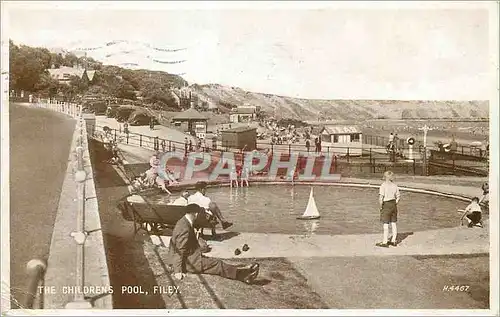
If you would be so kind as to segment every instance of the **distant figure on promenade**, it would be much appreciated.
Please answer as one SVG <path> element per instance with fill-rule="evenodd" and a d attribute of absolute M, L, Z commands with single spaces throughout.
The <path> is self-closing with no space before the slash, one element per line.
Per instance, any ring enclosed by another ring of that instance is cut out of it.
<path fill-rule="evenodd" d="M 389 136 L 389 143 L 394 141 L 394 134 L 391 132 Z"/>
<path fill-rule="evenodd" d="M 399 152 L 399 138 L 397 132 L 394 136 L 393 142 L 394 144 L 395 152 Z"/>
<path fill-rule="evenodd" d="M 483 203 L 488 204 L 489 200 L 489 184 L 490 183 L 486 182 L 482 185 L 481 190 L 482 188 L 482 195 L 479 201 L 479 203 Z"/>
<path fill-rule="evenodd" d="M 188 139 L 189 138 L 185 137 L 184 144 L 184 149 L 186 156 L 188 152 Z"/>
<path fill-rule="evenodd" d="M 305 146 L 308 154 L 310 151 L 310 141 L 308 138 L 305 143 Z"/>
<path fill-rule="evenodd" d="M 193 144 L 191 138 L 189 141 L 189 152 L 193 152 Z"/>
<path fill-rule="evenodd" d="M 481 208 L 479 204 L 479 199 L 478 197 L 474 197 L 471 201 L 471 202 L 466 208 L 461 218 L 461 224 L 463 224 L 463 219 L 465 218 L 468 222 L 468 228 L 476 226 L 479 227 L 483 227 L 482 218 L 482 212 Z"/>
<path fill-rule="evenodd" d="M 125 122 L 123 126 L 123 129 L 125 130 L 123 130 L 126 135 L 130 134 L 129 133 L 129 127 L 128 122 Z"/>
<path fill-rule="evenodd" d="M 449 145 L 450 152 L 453 154 L 457 152 L 458 148 L 458 144 L 455 139 L 455 137 L 453 134 L 452 139 Z"/>
<path fill-rule="evenodd" d="M 150 125 L 149 123 L 150 129 L 150 130 L 154 130 L 155 124 L 154 119 L 152 116 L 150 119 Z"/>
<path fill-rule="evenodd" d="M 215 150 L 213 151 L 217 150 L 217 136 L 213 136 L 212 139 L 212 150 Z"/>
<path fill-rule="evenodd" d="M 169 244 L 168 259 L 173 270 L 173 274 L 176 279 L 180 280 L 188 273 L 217 275 L 224 278 L 242 281 L 248 284 L 252 283 L 258 275 L 260 266 L 256 263 L 243 267 L 225 263 L 221 259 L 204 256 L 196 234 L 194 228 L 194 224 L 203 207 L 191 202 L 186 208 L 186 214 L 176 224 Z"/>
<path fill-rule="evenodd" d="M 380 220 L 383 224 L 383 240 L 381 243 L 377 243 L 376 246 L 382 247 L 397 246 L 397 215 L 398 211 L 397 208 L 400 198 L 400 192 L 398 186 L 394 182 L 394 175 L 392 171 L 386 171 L 384 174 L 385 181 L 381 184 L 379 191 Z M 388 241 L 389 227 L 390 222 L 392 229 L 392 238 L 390 242 Z"/>

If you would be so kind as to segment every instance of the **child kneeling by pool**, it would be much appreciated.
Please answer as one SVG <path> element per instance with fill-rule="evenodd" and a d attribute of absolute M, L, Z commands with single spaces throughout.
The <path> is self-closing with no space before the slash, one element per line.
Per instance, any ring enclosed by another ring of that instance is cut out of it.
<path fill-rule="evenodd" d="M 473 226 L 483 227 L 482 220 L 482 212 L 481 208 L 479 204 L 479 199 L 478 197 L 474 197 L 471 201 L 471 202 L 466 208 L 461 218 L 461 224 L 463 224 L 463 218 L 467 219 L 468 223 L 468 227 L 475 227 Z"/>

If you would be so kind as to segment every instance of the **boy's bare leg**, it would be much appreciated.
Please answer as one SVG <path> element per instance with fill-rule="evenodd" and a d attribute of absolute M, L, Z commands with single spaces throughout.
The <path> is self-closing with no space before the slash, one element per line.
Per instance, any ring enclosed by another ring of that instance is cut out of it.
<path fill-rule="evenodd" d="M 392 228 L 392 237 L 391 241 L 394 245 L 397 241 L 397 226 L 396 222 L 392 222 L 391 224 Z"/>

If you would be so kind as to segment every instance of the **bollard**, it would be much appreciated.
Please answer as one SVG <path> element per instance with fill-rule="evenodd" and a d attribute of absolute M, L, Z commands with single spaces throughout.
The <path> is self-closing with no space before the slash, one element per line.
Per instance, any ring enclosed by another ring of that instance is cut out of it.
<path fill-rule="evenodd" d="M 26 268 L 28 275 L 29 275 L 28 280 L 29 280 L 28 289 L 26 293 L 24 301 L 23 306 L 28 309 L 39 309 L 43 308 L 43 301 L 42 297 L 43 292 L 39 292 L 38 289 L 39 285 L 42 284 L 43 278 L 47 267 L 45 262 L 41 260 L 37 259 L 33 259 L 28 262 Z M 36 297 L 38 300 L 35 306 L 34 304 Z M 41 294 L 38 297 L 37 294 Z"/>

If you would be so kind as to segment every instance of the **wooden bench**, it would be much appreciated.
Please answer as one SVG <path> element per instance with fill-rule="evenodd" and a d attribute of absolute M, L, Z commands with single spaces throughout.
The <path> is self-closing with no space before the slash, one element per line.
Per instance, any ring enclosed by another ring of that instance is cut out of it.
<path fill-rule="evenodd" d="M 119 200 L 117 207 L 121 212 L 123 219 L 134 222 L 134 234 L 142 230 L 149 234 L 154 234 L 159 235 L 163 229 L 173 229 L 178 221 L 185 215 L 186 206 L 181 206 L 153 203 L 149 202 L 145 196 L 134 194 L 130 194 Z M 212 235 L 215 235 L 216 220 L 209 220 L 209 215 L 204 212 L 198 215 L 195 224 L 195 229 L 200 229 L 207 228 L 212 230 Z"/>

